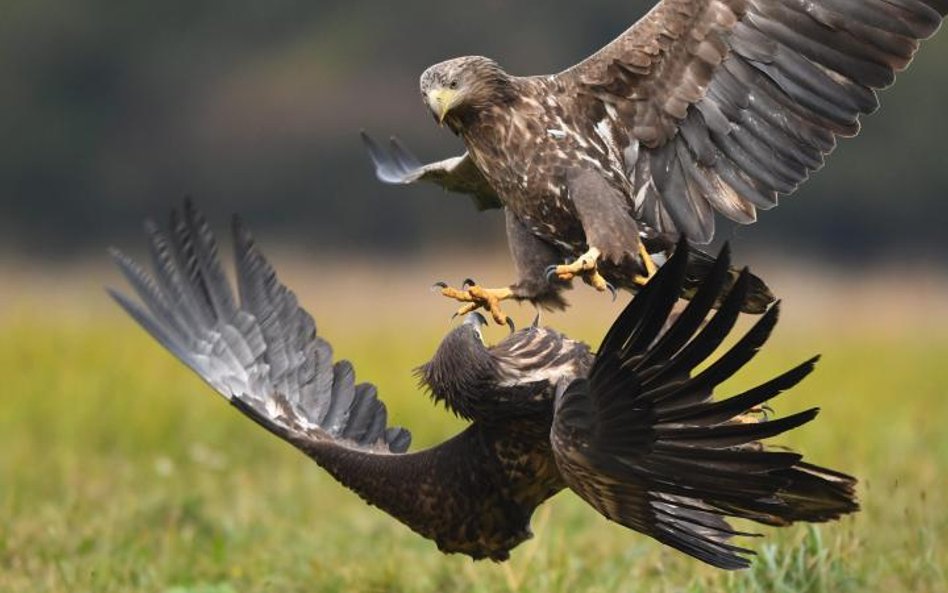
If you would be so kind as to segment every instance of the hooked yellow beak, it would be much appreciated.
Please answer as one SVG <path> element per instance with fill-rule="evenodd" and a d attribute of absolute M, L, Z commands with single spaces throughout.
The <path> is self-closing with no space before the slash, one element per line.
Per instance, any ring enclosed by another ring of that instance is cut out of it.
<path fill-rule="evenodd" d="M 455 105 L 459 93 L 456 90 L 441 88 L 429 91 L 427 95 L 427 102 L 429 107 L 439 121 L 439 125 L 443 125 L 446 116 Z"/>

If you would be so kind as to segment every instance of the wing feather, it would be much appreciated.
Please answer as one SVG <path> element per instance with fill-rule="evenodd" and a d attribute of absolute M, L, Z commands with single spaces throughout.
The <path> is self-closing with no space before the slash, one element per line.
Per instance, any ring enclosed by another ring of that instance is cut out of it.
<path fill-rule="evenodd" d="M 637 214 L 655 228 L 703 243 L 714 237 L 714 217 L 707 212 L 711 208 L 740 223 L 754 222 L 757 210 L 776 206 L 778 196 L 792 194 L 836 147 L 836 137 L 858 134 L 860 117 L 878 109 L 877 91 L 893 84 L 896 74 L 909 66 L 921 42 L 935 33 L 948 9 L 944 0 L 662 0 L 643 18 L 596 54 L 556 76 L 567 101 L 603 103 L 610 109 L 577 108 L 582 113 L 606 113 L 619 136 L 636 147 L 634 162 L 627 162 Z"/>
<path fill-rule="evenodd" d="M 406 185 L 421 182 L 433 183 L 449 191 L 469 195 L 473 201 L 478 210 L 502 208 L 502 202 L 471 158 L 468 153 L 441 161 L 423 165 L 404 145 L 401 141 L 394 137 L 390 140 L 390 148 L 386 150 L 368 134 L 362 132 L 363 142 L 375 168 L 376 177 L 383 183 L 397 185 Z"/>
<path fill-rule="evenodd" d="M 748 416 L 748 412 L 796 385 L 811 372 L 817 359 L 810 360 L 763 384 L 729 398 L 712 400 L 713 391 L 751 360 L 767 340 L 777 320 L 778 305 L 773 307 L 722 355 L 698 372 L 732 332 L 749 285 L 746 270 L 728 291 L 729 254 L 725 250 L 714 263 L 690 304 L 675 318 L 671 307 L 685 278 L 686 249 L 680 244 L 675 254 L 623 312 L 604 339 L 588 378 L 575 381 L 557 395 L 552 438 L 555 458 L 568 485 L 603 515 L 717 567 L 732 569 L 747 567 L 749 550 L 727 543 L 733 535 L 747 535 L 731 528 L 726 517 L 746 518 L 770 525 L 783 525 L 797 520 L 826 521 L 857 510 L 852 477 L 804 463 L 800 454 L 782 450 L 768 450 L 760 441 L 797 428 L 813 419 L 819 410 L 813 409 L 770 420 Z"/>
<path fill-rule="evenodd" d="M 407 441 L 399 428 L 386 437 L 381 429 L 368 430 L 380 416 L 384 420 L 384 407 L 376 401 L 374 386 L 356 384 L 352 367 L 346 360 L 333 364 L 331 346 L 318 336 L 313 318 L 300 308 L 295 295 L 280 283 L 273 269 L 256 248 L 249 233 L 235 217 L 233 229 L 239 303 L 221 265 L 216 242 L 203 216 L 187 201 L 183 213 L 172 215 L 171 235 L 164 234 L 152 222 L 146 225 L 155 272 L 153 276 L 117 250 L 112 256 L 144 306 L 116 292 L 110 291 L 120 305 L 160 342 L 229 400 L 241 399 L 262 410 L 270 410 L 289 428 L 311 430 L 316 437 L 331 440 L 346 433 L 346 446 L 381 452 L 392 452 L 390 443 Z M 347 425 L 351 418 L 357 426 Z"/>

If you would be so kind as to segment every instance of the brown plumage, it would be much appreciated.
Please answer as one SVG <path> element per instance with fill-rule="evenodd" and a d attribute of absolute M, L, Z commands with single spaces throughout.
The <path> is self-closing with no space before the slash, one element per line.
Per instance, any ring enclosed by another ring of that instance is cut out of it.
<path fill-rule="evenodd" d="M 735 533 L 724 519 L 738 516 L 770 525 L 829 520 L 857 510 L 854 478 L 802 462 L 800 454 L 769 449 L 759 442 L 812 420 L 815 409 L 772 420 L 750 413 L 812 372 L 811 360 L 760 386 L 728 399 L 712 400 L 715 388 L 740 370 L 762 347 L 777 320 L 778 307 L 771 307 L 748 333 L 709 366 L 704 364 L 732 331 L 750 284 L 746 273 L 728 290 L 728 255 L 714 261 L 691 303 L 677 316 L 672 311 L 685 280 L 687 257 L 681 249 L 621 314 L 594 356 L 589 347 L 547 327 L 518 330 L 496 345 L 486 346 L 479 331 L 485 319 L 475 313 L 450 332 L 418 374 L 432 398 L 471 423 L 462 433 L 433 448 L 409 453 L 410 433 L 388 425 L 387 412 L 371 384 L 356 384 L 354 368 L 346 361 L 334 361 L 331 347 L 238 222 L 233 226 L 238 295 L 233 294 L 219 259 L 216 243 L 202 216 L 188 204 L 183 216 L 173 215 L 170 233 L 147 226 L 154 271 L 150 273 L 117 251 L 115 261 L 140 298 L 141 305 L 114 291 L 111 295 L 151 335 L 248 417 L 306 454 L 341 483 L 448 552 L 501 561 L 529 535 L 533 510 L 558 492 L 569 487 L 604 516 L 718 567 L 731 569 L 747 566 L 749 551 L 727 543 Z"/>
<path fill-rule="evenodd" d="M 596 247 L 603 276 L 616 287 L 636 287 L 631 279 L 642 270 L 637 247 L 642 240 L 650 253 L 668 254 L 680 235 L 700 244 L 713 239 L 716 211 L 741 224 L 756 221 L 757 211 L 771 208 L 821 166 L 839 137 L 857 134 L 860 116 L 878 108 L 876 91 L 893 83 L 895 73 L 909 66 L 920 41 L 935 33 L 948 9 L 947 0 L 662 0 L 641 20 L 596 54 L 557 75 L 526 77 L 509 76 L 494 61 L 480 57 L 457 58 L 433 66 L 421 76 L 421 91 L 432 113 L 463 139 L 468 152 L 445 166 L 423 166 L 396 142 L 389 153 L 367 139 L 380 179 L 393 183 L 430 181 L 474 194 L 480 207 L 504 206 L 508 215 L 508 233 L 519 276 L 511 297 L 557 306 L 563 283 L 543 271 Z"/>

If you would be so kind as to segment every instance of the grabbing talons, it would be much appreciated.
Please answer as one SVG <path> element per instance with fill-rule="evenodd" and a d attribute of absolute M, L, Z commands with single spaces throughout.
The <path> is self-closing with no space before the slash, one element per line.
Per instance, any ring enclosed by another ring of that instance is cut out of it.
<path fill-rule="evenodd" d="M 604 292 L 608 291 L 611 295 L 613 303 L 617 298 L 618 292 L 616 288 L 602 277 L 597 270 L 594 270 L 583 274 L 582 278 L 585 283 L 600 292 Z"/>
<path fill-rule="evenodd" d="M 651 278 L 656 274 L 658 267 L 647 250 L 644 244 L 640 242 L 638 246 L 638 251 L 641 262 L 644 267 L 646 272 L 646 276 L 637 275 L 633 277 L 633 283 L 643 288 Z"/>
<path fill-rule="evenodd" d="M 581 277 L 585 283 L 600 292 L 611 292 L 614 301 L 617 295 L 617 290 L 598 272 L 598 263 L 601 253 L 598 249 L 593 247 L 581 256 L 571 263 L 557 266 L 551 266 L 546 269 L 546 276 L 549 281 L 556 279 L 563 281 L 570 281 L 577 277 Z"/>
<path fill-rule="evenodd" d="M 616 302 L 618 295 L 618 290 L 610 283 L 606 283 L 606 290 L 610 293 L 612 302 Z"/>
<path fill-rule="evenodd" d="M 501 301 L 513 298 L 513 293 L 510 288 L 495 289 L 483 288 L 470 279 L 466 279 L 462 285 L 462 289 L 455 289 L 444 283 L 435 284 L 443 296 L 465 303 L 455 314 L 455 316 L 462 316 L 482 308 L 488 311 L 495 322 L 499 325 L 508 325 L 513 332 L 515 329 L 510 319 L 500 308 Z"/>
<path fill-rule="evenodd" d="M 597 263 L 601 253 L 598 249 L 593 247 L 586 252 L 571 263 L 557 266 L 551 266 L 547 268 L 547 278 L 551 280 L 554 278 L 564 281 L 569 281 L 578 276 L 594 275 L 600 279 L 602 279 L 597 270 Z M 601 291 L 605 290 L 605 282 L 603 279 L 600 285 L 602 286 Z M 590 285 L 596 286 L 590 281 Z"/>
<path fill-rule="evenodd" d="M 475 311 L 480 308 L 479 304 L 472 302 L 473 303 L 468 303 L 459 308 L 452 316 L 452 319 L 465 316 Z"/>

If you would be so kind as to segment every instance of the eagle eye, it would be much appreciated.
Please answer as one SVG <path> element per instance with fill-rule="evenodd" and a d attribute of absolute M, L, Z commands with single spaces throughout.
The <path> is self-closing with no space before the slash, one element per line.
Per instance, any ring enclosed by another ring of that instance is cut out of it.
<path fill-rule="evenodd" d="M 449 88 L 453 90 L 456 90 L 459 86 L 459 82 L 457 79 L 453 79 L 449 84 Z"/>

